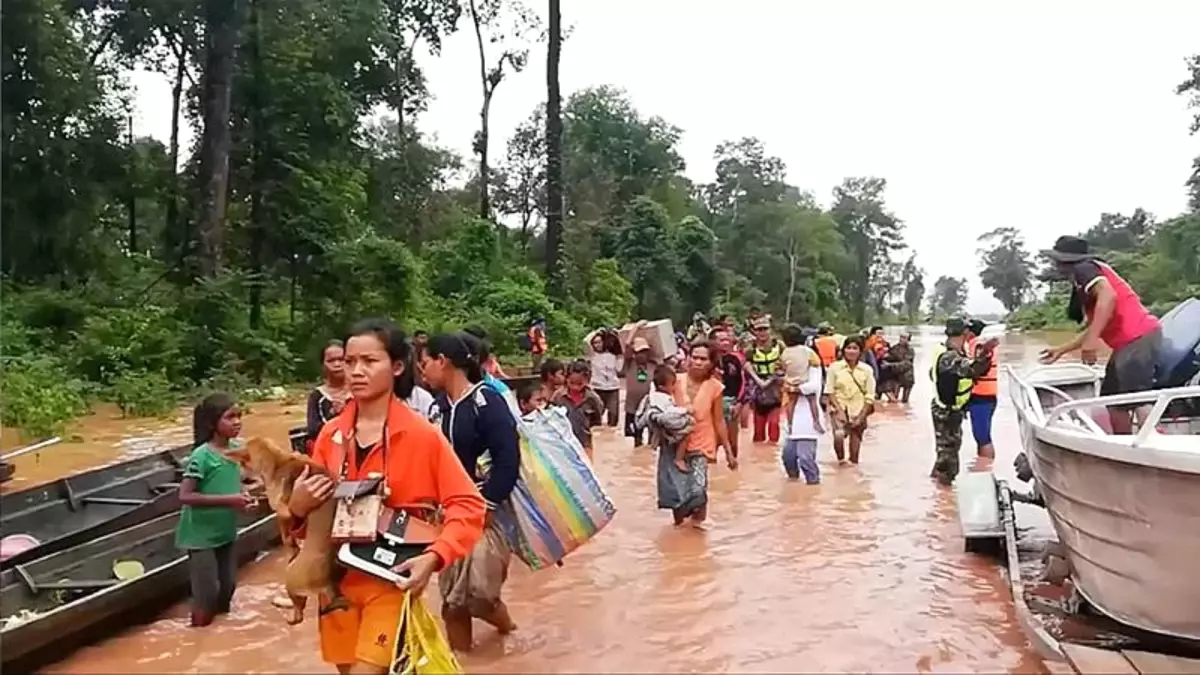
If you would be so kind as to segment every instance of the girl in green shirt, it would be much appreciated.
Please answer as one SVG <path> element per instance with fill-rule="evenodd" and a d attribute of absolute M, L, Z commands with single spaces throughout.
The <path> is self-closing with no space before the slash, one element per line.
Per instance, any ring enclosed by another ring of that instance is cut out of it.
<path fill-rule="evenodd" d="M 239 463 L 226 455 L 236 445 L 241 429 L 241 413 L 232 397 L 223 393 L 214 393 L 205 398 L 194 410 L 193 423 L 195 447 L 185 466 L 179 492 L 182 508 L 176 535 L 176 546 L 187 552 L 192 596 L 191 625 L 196 627 L 209 625 L 216 615 L 229 612 L 236 583 L 237 563 L 234 549 L 238 530 L 237 511 L 254 509 L 256 500 L 242 487 L 242 475 Z"/>

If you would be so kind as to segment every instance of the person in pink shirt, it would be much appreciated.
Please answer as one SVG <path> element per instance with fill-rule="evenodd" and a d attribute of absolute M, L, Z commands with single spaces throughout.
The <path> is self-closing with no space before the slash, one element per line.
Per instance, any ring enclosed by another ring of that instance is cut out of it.
<path fill-rule="evenodd" d="M 1101 258 L 1090 252 L 1088 242 L 1080 237 L 1064 236 L 1058 239 L 1052 249 L 1044 252 L 1057 265 L 1057 270 L 1071 282 L 1073 291 L 1068 313 L 1074 321 L 1085 321 L 1085 329 L 1068 343 L 1047 349 L 1042 354 L 1042 363 L 1053 363 L 1066 354 L 1082 349 L 1084 362 L 1093 363 L 1095 359 L 1094 346 L 1098 340 L 1103 341 L 1112 351 L 1101 388 L 1101 396 L 1152 390 L 1156 385 L 1156 369 L 1162 342 L 1162 330 L 1158 319 L 1147 310 L 1134 290 Z M 1131 406 L 1114 406 L 1109 408 L 1113 431 L 1119 434 L 1129 434 L 1133 431 Z M 1145 419 L 1151 406 L 1147 405 L 1132 406 L 1137 411 L 1139 419 Z"/>

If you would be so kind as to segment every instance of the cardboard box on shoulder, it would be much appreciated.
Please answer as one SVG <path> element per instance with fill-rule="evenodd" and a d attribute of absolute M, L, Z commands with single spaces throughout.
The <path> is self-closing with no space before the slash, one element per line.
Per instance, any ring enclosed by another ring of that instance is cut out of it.
<path fill-rule="evenodd" d="M 674 336 L 675 332 L 670 318 L 646 322 L 634 335 L 635 323 L 629 323 L 623 326 L 618 332 L 622 342 L 630 341 L 635 337 L 641 337 L 647 340 L 650 345 L 655 360 L 661 363 L 667 358 L 675 355 L 678 351 Z"/>

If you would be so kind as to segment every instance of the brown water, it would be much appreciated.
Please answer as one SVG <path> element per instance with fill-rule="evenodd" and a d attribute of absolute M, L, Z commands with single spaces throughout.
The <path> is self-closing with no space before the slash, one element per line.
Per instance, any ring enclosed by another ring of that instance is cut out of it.
<path fill-rule="evenodd" d="M 613 434 L 599 433 L 595 455 L 599 472 L 620 511 L 611 526 L 558 569 L 532 573 L 515 563 L 506 594 L 520 630 L 504 639 L 480 625 L 476 650 L 462 660 L 468 672 L 1041 672 L 1041 662 L 1022 636 L 997 564 L 964 553 L 952 491 L 937 488 L 927 476 L 933 459 L 927 360 L 937 336 L 931 328 L 918 337 L 918 385 L 910 408 L 887 404 L 872 420 L 859 468 L 836 466 L 827 438 L 821 444 L 822 485 L 810 487 L 785 480 L 775 447 L 752 447 L 744 432 L 742 470 L 714 469 L 710 489 L 713 526 L 708 533 L 672 528 L 668 514 L 655 508 L 654 458 Z M 46 671 L 62 673 L 333 672 L 318 656 L 315 619 L 291 628 L 269 599 L 280 592 L 281 561 L 276 554 L 244 571 L 232 615 L 203 631 L 186 628 L 183 604 L 156 621 L 79 652 Z M 1014 412 L 1003 391 L 995 425 L 998 474 L 1011 477 L 1011 459 L 1019 451 Z M 303 413 L 299 408 L 261 403 L 247 420 L 247 433 L 281 433 Z M 1032 337 L 1006 336 L 1000 355 L 1007 363 L 1031 362 L 1044 343 Z M 962 464 L 970 468 L 975 453 L 967 433 Z"/>

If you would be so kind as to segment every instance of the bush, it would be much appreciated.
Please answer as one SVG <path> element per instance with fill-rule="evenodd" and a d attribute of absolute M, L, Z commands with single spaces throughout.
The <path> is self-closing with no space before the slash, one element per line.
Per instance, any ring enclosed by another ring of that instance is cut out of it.
<path fill-rule="evenodd" d="M 69 421 L 85 413 L 88 408 L 83 384 L 70 376 L 62 364 L 49 357 L 41 357 L 12 361 L 6 364 L 3 375 L 3 386 L 0 390 L 0 418 L 5 426 L 18 428 L 31 440 L 44 439 L 61 433 Z"/>
<path fill-rule="evenodd" d="M 161 371 L 153 371 L 129 370 L 121 373 L 114 377 L 112 383 L 105 392 L 106 398 L 117 404 L 124 417 L 159 417 L 164 416 L 176 409 L 177 397 L 173 391 L 170 379 Z"/>

